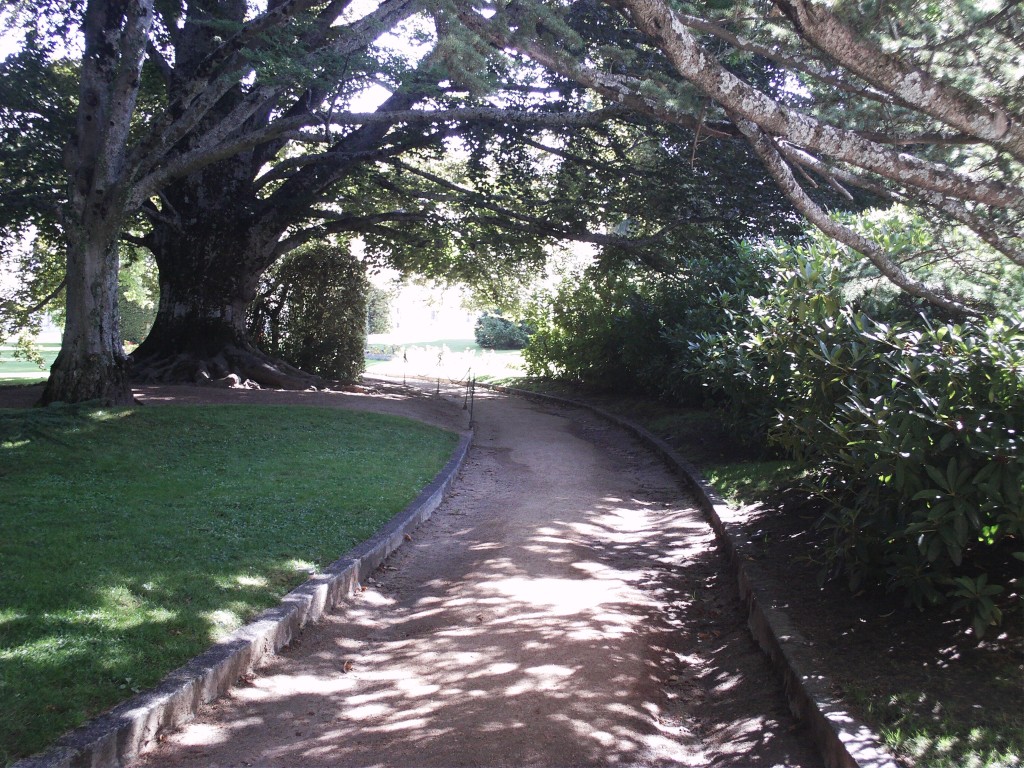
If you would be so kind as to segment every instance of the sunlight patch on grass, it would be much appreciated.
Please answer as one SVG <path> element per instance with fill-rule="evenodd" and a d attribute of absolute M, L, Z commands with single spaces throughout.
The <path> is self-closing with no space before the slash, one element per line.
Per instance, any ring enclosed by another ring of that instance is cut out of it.
<path fill-rule="evenodd" d="M 262 588 L 267 586 L 267 580 L 263 577 L 257 577 L 246 575 L 240 575 L 235 578 L 238 585 L 244 587 L 255 587 Z"/>
<path fill-rule="evenodd" d="M 210 625 L 213 636 L 217 639 L 223 638 L 242 625 L 242 617 L 237 613 L 233 611 L 225 609 L 220 609 L 215 611 L 209 612 L 204 616 Z"/>
<path fill-rule="evenodd" d="M 7 763 L 43 748 L 57 736 L 141 688 L 155 685 L 164 675 L 278 600 L 283 594 L 369 536 L 417 495 L 445 464 L 457 439 L 454 434 L 397 417 L 305 407 L 251 407 L 164 406 L 129 409 L 70 407 L 0 411 L 0 496 L 5 501 L 0 527 L 0 679 L 0 763 Z"/>
<path fill-rule="evenodd" d="M 85 414 L 86 418 L 90 421 L 101 423 L 105 422 L 114 421 L 131 417 L 133 411 L 125 409 L 116 409 L 110 410 L 98 409 Z"/>
<path fill-rule="evenodd" d="M 752 461 L 744 462 L 712 465 L 704 468 L 704 474 L 710 484 L 731 504 L 735 506 L 753 503 L 780 489 L 796 487 L 805 473 L 795 469 L 792 462 L 782 461 Z"/>
<path fill-rule="evenodd" d="M 930 715 L 922 716 L 919 707 L 908 701 L 893 700 L 881 708 L 875 702 L 870 705 L 872 712 L 889 723 L 881 728 L 881 737 L 894 752 L 909 756 L 914 764 L 931 768 L 1007 768 L 1021 765 L 1024 752 L 1024 734 L 1019 733 L 1017 723 L 1007 722 L 1006 728 L 972 727 L 960 718 L 964 713 L 955 714 L 933 710 Z"/>

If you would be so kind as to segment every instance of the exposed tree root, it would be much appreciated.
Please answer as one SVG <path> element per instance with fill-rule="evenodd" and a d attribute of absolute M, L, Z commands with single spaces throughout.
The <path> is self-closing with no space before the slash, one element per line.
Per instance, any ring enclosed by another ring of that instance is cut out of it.
<path fill-rule="evenodd" d="M 273 358 L 253 348 L 231 345 L 223 347 L 216 355 L 206 356 L 183 351 L 172 355 L 152 355 L 132 360 L 132 377 L 134 381 L 145 383 L 185 383 L 236 388 L 263 388 L 297 390 L 329 388 L 330 382 Z"/>

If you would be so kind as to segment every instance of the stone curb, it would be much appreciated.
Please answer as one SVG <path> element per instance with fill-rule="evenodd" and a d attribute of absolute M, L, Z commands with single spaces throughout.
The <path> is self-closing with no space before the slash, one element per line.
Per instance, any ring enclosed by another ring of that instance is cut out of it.
<path fill-rule="evenodd" d="M 833 694 L 831 680 L 817 672 L 816 658 L 809 643 L 770 597 L 770 579 L 750 554 L 751 544 L 743 540 L 737 523 L 728 521 L 730 508 L 690 462 L 683 458 L 667 443 L 637 424 L 588 403 L 558 396 L 514 388 L 478 383 L 482 387 L 531 399 L 585 409 L 633 434 L 657 452 L 668 465 L 679 473 L 696 497 L 718 540 L 735 568 L 740 595 L 748 607 L 748 626 L 755 640 L 774 666 L 783 675 L 785 691 L 793 714 L 807 724 L 828 768 L 898 768 L 896 761 L 877 734 L 847 711 L 842 701 Z"/>
<path fill-rule="evenodd" d="M 48 750 L 16 762 L 11 768 L 115 768 L 127 763 L 155 741 L 162 732 L 179 727 L 193 717 L 200 706 L 221 696 L 242 676 L 254 668 L 262 659 L 288 645 L 307 623 L 315 622 L 347 598 L 385 559 L 405 541 L 405 537 L 437 509 L 462 466 L 472 442 L 472 432 L 463 433 L 451 459 L 429 485 L 410 504 L 367 541 L 355 547 L 320 573 L 287 594 L 279 606 L 266 610 L 255 619 L 180 668 L 170 673 L 157 687 L 137 695 L 61 737 Z"/>

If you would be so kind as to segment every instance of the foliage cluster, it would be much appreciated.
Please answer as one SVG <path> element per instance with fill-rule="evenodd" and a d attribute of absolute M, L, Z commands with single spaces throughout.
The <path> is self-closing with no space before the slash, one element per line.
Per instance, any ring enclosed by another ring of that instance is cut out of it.
<path fill-rule="evenodd" d="M 391 308 L 394 295 L 394 291 L 370 284 L 368 288 L 367 299 L 367 316 L 366 333 L 371 334 L 381 334 L 391 331 Z"/>
<path fill-rule="evenodd" d="M 625 265 L 610 270 L 596 264 L 584 270 L 568 273 L 550 295 L 539 295 L 528 310 L 528 321 L 537 329 L 523 355 L 529 374 L 607 389 L 691 401 L 702 396 L 699 373 L 695 373 L 687 346 L 676 342 L 720 329 L 725 308 L 748 293 L 760 291 L 765 279 L 765 253 L 740 244 L 727 253 L 702 257 L 694 256 L 681 259 L 677 270 L 668 275 Z"/>
<path fill-rule="evenodd" d="M 249 331 L 253 339 L 265 352 L 303 370 L 331 379 L 353 382 L 362 373 L 365 363 L 364 356 L 367 325 L 367 298 L 369 287 L 364 263 L 351 254 L 348 248 L 325 242 L 315 242 L 296 249 L 266 275 L 260 292 L 250 309 Z"/>
<path fill-rule="evenodd" d="M 925 316 L 890 323 L 885 315 L 906 313 L 899 303 L 872 300 L 874 318 L 844 295 L 845 275 L 837 258 L 820 242 L 783 252 L 775 281 L 763 296 L 750 298 L 728 314 L 729 328 L 686 343 L 707 388 L 738 425 L 764 435 L 804 467 L 809 488 L 829 502 L 829 511 L 819 523 L 828 540 L 821 554 L 824 574 L 844 574 L 854 590 L 873 582 L 901 592 L 917 607 L 949 600 L 969 610 L 978 635 L 1001 620 L 1000 597 L 1013 589 L 1013 557 L 1024 560 L 1024 459 L 1019 442 L 1024 423 L 1024 322 L 1015 316 L 972 319 L 959 324 Z"/>
<path fill-rule="evenodd" d="M 516 350 L 526 348 L 532 329 L 524 322 L 517 323 L 505 317 L 484 313 L 477 321 L 474 328 L 475 342 L 480 346 L 487 349 Z"/>
<path fill-rule="evenodd" d="M 739 434 L 794 459 L 807 487 L 828 502 L 828 512 L 819 523 L 825 544 L 817 554 L 825 577 L 844 575 L 853 590 L 880 582 L 920 607 L 946 601 L 969 610 L 977 635 L 998 622 L 1020 585 L 1013 581 L 1015 558 L 1024 559 L 1024 460 L 1018 440 L 1024 425 L 1024 326 L 1013 310 L 1024 285 L 1023 273 L 996 262 L 978 241 L 953 228 L 939 234 L 899 207 L 847 217 L 848 223 L 890 253 L 907 270 L 980 310 L 972 319 L 954 316 L 917 299 L 885 288 L 877 272 L 857 265 L 843 248 L 821 235 L 808 236 L 797 245 L 742 246 L 718 259 L 685 259 L 675 275 L 591 267 L 564 280 L 554 293 L 533 306 L 531 319 L 539 329 L 524 354 L 530 373 L 615 390 L 718 405 Z M 951 272 L 919 254 L 951 254 L 970 267 Z"/>
<path fill-rule="evenodd" d="M 122 339 L 127 343 L 138 345 L 147 337 L 156 317 L 159 292 L 155 263 L 149 254 L 138 249 L 122 249 L 128 253 L 127 258 L 123 257 L 118 276 L 119 289 L 118 294 L 118 307 Z"/>

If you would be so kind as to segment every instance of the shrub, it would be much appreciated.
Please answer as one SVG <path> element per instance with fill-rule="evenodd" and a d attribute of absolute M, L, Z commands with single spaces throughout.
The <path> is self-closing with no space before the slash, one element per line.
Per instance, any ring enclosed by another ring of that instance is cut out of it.
<path fill-rule="evenodd" d="M 476 322 L 474 332 L 476 342 L 482 347 L 490 349 L 515 350 L 524 348 L 529 341 L 530 329 L 525 323 L 516 323 L 501 316 L 484 313 Z"/>
<path fill-rule="evenodd" d="M 753 418 L 761 430 L 808 469 L 814 491 L 830 503 L 820 526 L 828 538 L 822 554 L 825 572 L 844 573 L 854 590 L 866 582 L 881 582 L 919 606 L 950 600 L 969 609 L 978 635 L 1002 618 L 996 598 L 1011 584 L 1013 557 L 1024 560 L 1024 458 L 1018 440 L 1024 425 L 1024 327 L 1020 319 L 980 319 L 961 324 L 928 321 L 886 323 L 869 317 L 842 298 L 842 270 L 832 254 L 814 248 L 786 253 L 776 285 L 765 297 L 748 299 L 745 310 L 731 314 L 732 329 L 716 335 L 704 335 L 694 346 L 708 385 L 716 390 L 734 419 Z"/>
<path fill-rule="evenodd" d="M 657 340 L 658 326 L 651 327 L 650 302 L 645 300 L 644 286 L 628 277 L 600 274 L 592 269 L 581 274 L 564 278 L 553 296 L 532 308 L 529 316 L 537 328 L 523 356 L 529 373 L 607 389 L 632 390 L 640 388 L 636 361 L 651 358 L 649 343 Z M 638 347 L 645 347 L 645 352 L 639 352 Z"/>
<path fill-rule="evenodd" d="M 1003 575 L 1009 562 L 999 563 L 993 559 L 1021 546 L 1024 529 L 1024 457 L 1018 444 L 1024 421 L 1024 324 L 999 319 L 913 328 L 906 324 L 889 326 L 858 315 L 846 320 L 850 341 L 820 348 L 818 354 L 829 370 L 828 386 L 833 403 L 831 418 L 825 421 L 817 409 L 793 407 L 781 413 L 776 439 L 817 468 L 820 486 L 837 497 L 833 509 L 822 523 L 832 538 L 826 553 L 829 565 L 843 565 L 853 587 L 876 576 L 903 592 L 918 606 L 951 597 L 971 608 L 977 633 L 999 621 L 1000 613 L 992 597 L 1005 589 L 989 580 Z"/>
<path fill-rule="evenodd" d="M 692 374 L 700 377 L 709 399 L 718 405 L 725 419 L 754 442 L 765 441 L 775 424 L 778 409 L 818 395 L 821 389 L 814 384 L 825 376 L 824 366 L 804 352 L 835 330 L 835 320 L 843 304 L 840 269 L 837 261 L 796 249 L 776 263 L 772 285 L 761 295 L 720 296 L 723 315 L 718 332 L 701 332 L 685 341 L 690 353 L 680 364 L 690 366 Z M 794 378 L 798 373 L 804 374 L 798 383 Z"/>
<path fill-rule="evenodd" d="M 689 259 L 673 274 L 657 274 L 630 267 L 607 271 L 594 267 L 564 278 L 553 295 L 535 302 L 528 317 L 538 328 L 524 354 L 530 375 L 551 377 L 618 391 L 637 392 L 684 401 L 702 398 L 701 374 L 691 362 L 693 353 L 689 344 L 701 334 L 724 329 L 727 318 L 725 309 L 750 291 L 757 291 L 764 280 L 763 254 L 740 245 L 729 258 Z"/>
<path fill-rule="evenodd" d="M 258 345 L 266 352 L 294 366 L 330 379 L 353 381 L 363 372 L 365 364 L 364 353 L 367 317 L 366 300 L 368 288 L 365 266 L 345 248 L 328 243 L 314 243 L 291 252 L 265 279 L 259 295 L 250 311 L 250 333 Z"/>
<path fill-rule="evenodd" d="M 391 331 L 391 305 L 394 296 L 394 292 L 371 284 L 368 289 L 367 300 L 367 334 L 382 334 Z"/>

